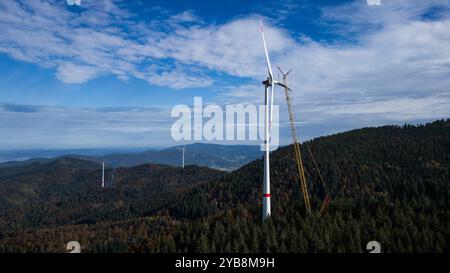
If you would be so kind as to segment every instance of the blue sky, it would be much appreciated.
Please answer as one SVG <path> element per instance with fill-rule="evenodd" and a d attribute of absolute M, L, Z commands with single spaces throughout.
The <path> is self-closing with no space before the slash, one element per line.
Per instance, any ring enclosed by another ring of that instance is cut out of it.
<path fill-rule="evenodd" d="M 263 51 L 259 29 L 259 19 L 263 19 L 273 65 L 294 69 L 290 79 L 298 121 L 298 129 L 302 139 L 367 126 L 425 122 L 450 116 L 450 3 L 443 0 L 382 0 L 382 6 L 368 6 L 365 0 L 343 1 L 258 1 L 254 0 L 226 1 L 142 1 L 82 0 L 82 6 L 68 6 L 64 0 L 8 1 L 0 1 L 0 124 L 0 149 L 18 149 L 134 147 L 145 147 L 178 145 L 170 138 L 170 127 L 174 120 L 170 115 L 170 109 L 177 104 L 192 105 L 194 96 L 202 96 L 205 103 L 260 103 L 262 98 L 261 80 L 266 76 Z M 290 140 L 284 99 L 280 91 L 275 98 L 280 105 L 281 141 L 286 145 Z"/>

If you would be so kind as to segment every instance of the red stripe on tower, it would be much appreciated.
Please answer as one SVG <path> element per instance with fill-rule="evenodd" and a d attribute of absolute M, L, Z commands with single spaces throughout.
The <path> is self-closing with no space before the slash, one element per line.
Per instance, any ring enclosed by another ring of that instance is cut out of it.
<path fill-rule="evenodd" d="M 271 197 L 271 196 L 270 192 L 269 194 L 263 194 L 264 197 Z"/>

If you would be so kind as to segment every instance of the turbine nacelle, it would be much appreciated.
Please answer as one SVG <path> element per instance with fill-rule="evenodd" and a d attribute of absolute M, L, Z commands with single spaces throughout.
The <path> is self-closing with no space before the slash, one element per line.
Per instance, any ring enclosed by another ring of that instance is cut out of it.
<path fill-rule="evenodd" d="M 282 83 L 278 81 L 272 80 L 270 78 L 266 78 L 268 79 L 262 82 L 265 86 L 269 87 L 273 85 L 277 85 L 282 87 L 290 91 L 292 90 L 289 87 Z"/>

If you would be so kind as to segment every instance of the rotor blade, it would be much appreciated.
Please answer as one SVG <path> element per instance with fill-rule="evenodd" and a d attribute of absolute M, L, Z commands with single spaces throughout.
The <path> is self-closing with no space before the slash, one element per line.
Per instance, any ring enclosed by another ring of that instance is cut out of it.
<path fill-rule="evenodd" d="M 277 81 L 274 81 L 273 83 L 286 89 L 290 91 L 292 91 L 289 87 L 282 83 Z"/>
<path fill-rule="evenodd" d="M 272 80 L 273 79 L 273 75 L 270 62 L 267 48 L 263 28 L 262 20 L 260 20 L 260 24 L 262 36 L 263 42 L 266 58 L 268 70 L 270 79 Z"/>
<path fill-rule="evenodd" d="M 286 76 L 293 70 L 291 69 L 284 75 Z"/>
<path fill-rule="evenodd" d="M 278 69 L 283 76 L 284 78 L 285 75 L 280 66 L 277 66 Z"/>

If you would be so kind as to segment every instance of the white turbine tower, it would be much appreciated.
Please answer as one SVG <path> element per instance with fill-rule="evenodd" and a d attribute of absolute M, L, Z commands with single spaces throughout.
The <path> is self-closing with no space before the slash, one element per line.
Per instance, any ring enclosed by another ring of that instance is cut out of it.
<path fill-rule="evenodd" d="M 183 146 L 182 151 L 183 149 L 182 156 L 182 167 L 184 170 L 185 162 L 185 146 Z"/>
<path fill-rule="evenodd" d="M 105 186 L 105 164 L 103 161 L 102 166 L 102 188 L 106 187 Z"/>
<path fill-rule="evenodd" d="M 263 28 L 262 21 L 261 19 L 260 25 L 265 53 L 268 71 L 268 77 L 263 83 L 265 90 L 265 113 L 264 124 L 265 132 L 264 143 L 265 147 L 264 166 L 263 196 L 263 220 L 265 220 L 269 217 L 271 213 L 270 198 L 271 197 L 270 190 L 270 164 L 269 155 L 270 149 L 269 145 L 270 141 L 270 134 L 273 112 L 274 86 L 278 85 L 283 87 L 289 89 L 288 87 L 283 84 L 279 82 L 274 80 L 267 48 Z M 271 92 L 269 96 L 269 86 L 271 90 Z"/>

